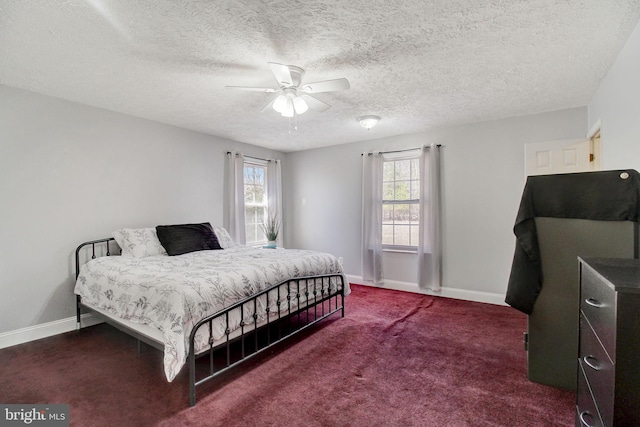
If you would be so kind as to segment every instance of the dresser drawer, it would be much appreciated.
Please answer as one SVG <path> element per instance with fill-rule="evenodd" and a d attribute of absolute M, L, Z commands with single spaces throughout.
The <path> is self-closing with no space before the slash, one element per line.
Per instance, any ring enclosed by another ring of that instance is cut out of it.
<path fill-rule="evenodd" d="M 577 402 L 576 405 L 576 426 L 589 427 L 587 426 L 597 427 L 605 426 L 604 425 L 601 419 L 596 405 L 584 373 L 579 366 L 578 371 Z"/>
<path fill-rule="evenodd" d="M 615 350 L 615 292 L 602 277 L 598 275 L 588 266 L 583 266 L 582 270 L 581 287 L 581 302 L 580 306 L 581 310 L 587 318 L 593 329 L 609 354 L 613 354 Z"/>
<path fill-rule="evenodd" d="M 580 321 L 580 331 L 579 362 L 590 387 L 593 397 L 598 404 L 598 408 L 602 418 L 607 425 L 613 418 L 615 372 L 615 368 L 583 314 L 581 314 Z"/>
<path fill-rule="evenodd" d="M 578 358 L 578 392 L 576 410 L 576 425 L 640 426 L 640 259 L 596 258 L 580 258 L 581 293 L 580 304 L 580 328 Z M 599 420 L 594 420 L 593 409 L 588 401 L 587 389 L 599 416 Z"/>

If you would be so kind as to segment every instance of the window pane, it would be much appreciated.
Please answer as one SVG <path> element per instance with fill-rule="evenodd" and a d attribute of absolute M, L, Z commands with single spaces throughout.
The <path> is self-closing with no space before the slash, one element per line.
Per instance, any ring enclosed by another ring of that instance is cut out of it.
<path fill-rule="evenodd" d="M 417 225 L 413 225 L 409 228 L 411 229 L 410 233 L 411 245 L 414 246 L 418 246 L 419 242 L 419 226 Z"/>
<path fill-rule="evenodd" d="M 385 223 L 393 223 L 393 208 L 394 206 L 390 204 L 383 204 L 383 211 L 382 222 Z"/>
<path fill-rule="evenodd" d="M 261 219 L 262 207 L 248 206 L 245 210 L 245 224 L 248 226 L 257 224 L 262 222 L 262 217 Z"/>
<path fill-rule="evenodd" d="M 385 161 L 383 164 L 383 181 L 385 182 L 394 180 L 394 162 L 392 161 Z"/>
<path fill-rule="evenodd" d="M 419 174 L 419 160 L 417 159 L 412 159 L 411 162 L 411 177 L 410 179 L 414 180 L 418 180 L 420 179 Z"/>
<path fill-rule="evenodd" d="M 245 184 L 257 185 L 264 186 L 265 171 L 265 167 L 254 165 L 246 165 L 244 168 L 244 180 Z"/>
<path fill-rule="evenodd" d="M 246 200 L 251 203 L 261 203 L 263 200 L 263 191 L 262 187 L 255 185 L 250 185 L 246 187 L 245 201 Z"/>
<path fill-rule="evenodd" d="M 401 160 L 395 161 L 395 180 L 406 180 L 410 179 L 410 175 L 411 159 Z"/>
<path fill-rule="evenodd" d="M 261 225 L 264 221 L 266 209 L 261 206 L 249 206 L 245 208 L 245 225 L 246 239 L 248 244 L 263 241 L 265 240 L 264 233 L 262 232 Z"/>
<path fill-rule="evenodd" d="M 394 245 L 393 240 L 394 242 L 393 235 L 393 225 L 384 225 L 383 223 L 382 228 L 382 244 L 385 245 Z"/>
<path fill-rule="evenodd" d="M 393 217 L 395 224 L 404 223 L 408 224 L 410 217 L 410 204 L 395 204 L 394 207 L 394 212 Z"/>
<path fill-rule="evenodd" d="M 409 208 L 410 210 L 410 218 L 409 218 L 412 224 L 416 224 L 419 223 L 419 206 L 416 202 L 416 204 L 411 204 Z"/>
<path fill-rule="evenodd" d="M 410 227 L 407 225 L 398 225 L 396 224 L 394 228 L 394 245 L 410 246 Z"/>
<path fill-rule="evenodd" d="M 417 180 L 412 180 L 411 183 L 411 199 L 417 200 L 420 199 L 420 182 Z"/>
<path fill-rule="evenodd" d="M 245 165 L 244 170 L 244 181 L 245 203 L 265 203 L 265 167 L 253 165 Z"/>
<path fill-rule="evenodd" d="M 394 200 L 394 184 L 392 180 L 391 182 L 387 182 L 383 183 L 383 200 Z"/>
<path fill-rule="evenodd" d="M 396 181 L 395 186 L 395 200 L 408 200 L 410 196 L 410 181 Z"/>

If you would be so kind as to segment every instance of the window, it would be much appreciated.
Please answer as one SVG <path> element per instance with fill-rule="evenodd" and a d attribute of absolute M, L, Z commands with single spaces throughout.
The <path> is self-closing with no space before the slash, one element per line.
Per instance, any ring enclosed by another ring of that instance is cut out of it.
<path fill-rule="evenodd" d="M 420 184 L 419 161 L 418 157 L 408 157 L 385 158 L 383 162 L 382 243 L 384 249 L 409 250 L 417 250 L 419 239 L 419 224 L 420 212 L 419 208 Z"/>
<path fill-rule="evenodd" d="M 246 245 L 259 245 L 267 242 L 261 227 L 267 218 L 268 210 L 267 177 L 267 165 L 256 162 L 244 162 L 244 186 L 245 208 L 245 221 Z"/>

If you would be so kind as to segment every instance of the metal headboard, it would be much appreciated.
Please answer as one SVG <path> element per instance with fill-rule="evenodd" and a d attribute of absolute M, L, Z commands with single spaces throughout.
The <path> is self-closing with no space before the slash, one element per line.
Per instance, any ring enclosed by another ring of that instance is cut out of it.
<path fill-rule="evenodd" d="M 91 246 L 91 259 L 96 259 L 96 245 L 100 245 L 102 244 L 106 245 L 106 253 L 103 254 L 106 256 L 111 256 L 111 250 L 110 243 L 116 240 L 112 237 L 110 237 L 87 242 L 83 243 L 76 248 L 75 254 L 75 258 L 76 280 L 78 279 L 80 271 L 80 255 L 83 249 L 88 246 Z M 81 325 L 81 316 L 82 312 L 81 305 L 81 297 L 76 294 L 76 329 L 80 331 Z M 116 243 L 115 245 L 117 248 L 118 246 Z"/>
<path fill-rule="evenodd" d="M 78 278 L 80 270 L 80 253 L 83 248 L 87 246 L 91 246 L 91 250 L 92 254 L 91 259 L 96 259 L 96 244 L 106 243 L 106 251 L 105 256 L 111 256 L 110 242 L 115 241 L 114 237 L 106 238 L 87 242 L 83 243 L 76 248 L 75 255 L 76 279 Z"/>

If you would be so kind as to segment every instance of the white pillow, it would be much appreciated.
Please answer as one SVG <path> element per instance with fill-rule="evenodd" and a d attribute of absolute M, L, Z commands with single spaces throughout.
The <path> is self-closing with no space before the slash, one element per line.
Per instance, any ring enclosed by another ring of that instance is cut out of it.
<path fill-rule="evenodd" d="M 236 246 L 235 242 L 233 240 L 226 229 L 223 227 L 214 227 L 214 231 L 217 237 L 219 245 L 224 249 L 230 248 Z"/>
<path fill-rule="evenodd" d="M 156 228 L 128 229 L 124 228 L 113 232 L 113 236 L 122 250 L 122 257 L 141 258 L 158 255 L 168 255 L 165 249 L 161 244 L 157 236 Z"/>

